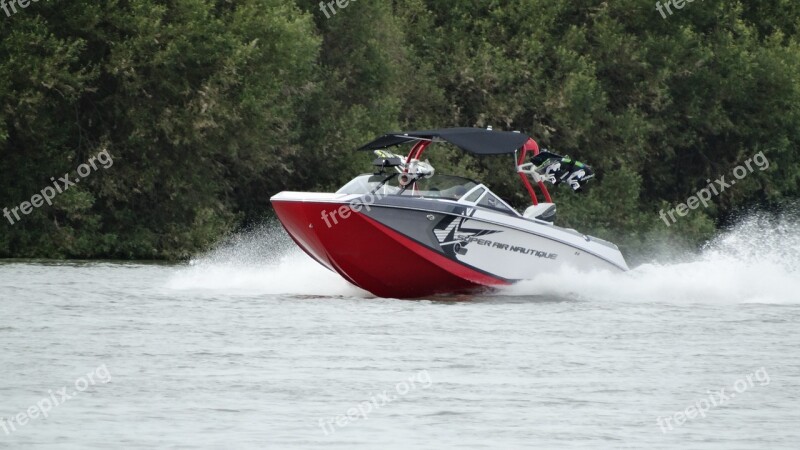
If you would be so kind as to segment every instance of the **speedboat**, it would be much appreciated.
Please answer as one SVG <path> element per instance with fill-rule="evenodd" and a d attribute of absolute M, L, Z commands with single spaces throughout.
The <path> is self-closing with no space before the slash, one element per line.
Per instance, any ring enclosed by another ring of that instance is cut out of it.
<path fill-rule="evenodd" d="M 615 244 L 554 225 L 556 209 L 545 183 L 564 183 L 579 191 L 594 174 L 588 165 L 540 149 L 535 141 L 523 133 L 477 128 L 450 128 L 446 129 L 390 133 L 379 137 L 358 150 L 375 152 L 374 172 L 357 176 L 334 193 L 282 192 L 271 198 L 272 205 L 284 228 L 301 249 L 322 265 L 339 274 L 349 282 L 379 297 L 415 298 L 496 288 L 559 270 L 567 265 L 579 271 L 602 270 L 616 272 L 629 270 L 624 258 Z M 532 205 L 520 213 L 483 184 L 463 177 L 437 174 L 430 162 L 421 160 L 422 153 L 433 143 L 448 143 L 474 155 L 514 155 L 514 168 L 531 198 Z M 412 147 L 406 156 L 401 156 L 388 150 L 408 144 Z"/>

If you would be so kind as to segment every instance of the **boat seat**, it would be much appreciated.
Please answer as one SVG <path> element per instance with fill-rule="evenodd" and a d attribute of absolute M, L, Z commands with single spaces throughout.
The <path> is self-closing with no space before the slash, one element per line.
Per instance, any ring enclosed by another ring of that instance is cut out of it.
<path fill-rule="evenodd" d="M 554 223 L 556 216 L 556 205 L 553 203 L 540 203 L 537 205 L 533 205 L 527 208 L 523 214 L 523 217 L 530 219 L 534 219 Z"/>

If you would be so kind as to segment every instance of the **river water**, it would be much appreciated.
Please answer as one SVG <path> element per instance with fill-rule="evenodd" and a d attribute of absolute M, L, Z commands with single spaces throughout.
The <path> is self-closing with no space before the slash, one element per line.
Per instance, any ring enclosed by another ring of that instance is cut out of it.
<path fill-rule="evenodd" d="M 800 229 L 795 222 L 754 216 L 719 237 L 701 253 L 686 261 L 642 266 L 626 274 L 562 273 L 525 282 L 493 294 L 411 301 L 372 298 L 324 269 L 293 248 L 283 233 L 271 228 L 237 236 L 220 248 L 185 265 L 21 261 L 0 261 L 0 448 L 274 448 L 278 449 L 469 448 L 798 448 L 800 444 Z"/>

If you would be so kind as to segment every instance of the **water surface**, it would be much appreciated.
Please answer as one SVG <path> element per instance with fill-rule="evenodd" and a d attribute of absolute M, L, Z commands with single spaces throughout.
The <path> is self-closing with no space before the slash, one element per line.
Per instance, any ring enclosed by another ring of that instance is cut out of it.
<path fill-rule="evenodd" d="M 188 265 L 25 262 L 0 262 L 0 416 L 15 423 L 16 430 L 0 431 L 1 448 L 399 448 L 796 448 L 800 442 L 800 286 L 797 227 L 784 223 L 754 241 L 752 221 L 724 235 L 691 262 L 643 266 L 625 275 L 562 273 L 525 282 L 494 294 L 409 301 L 372 298 L 294 250 L 277 230 L 246 235 Z M 66 387 L 74 396 L 22 426 L 14 417 Z M 678 425 L 675 416 L 723 390 L 735 396 Z"/>

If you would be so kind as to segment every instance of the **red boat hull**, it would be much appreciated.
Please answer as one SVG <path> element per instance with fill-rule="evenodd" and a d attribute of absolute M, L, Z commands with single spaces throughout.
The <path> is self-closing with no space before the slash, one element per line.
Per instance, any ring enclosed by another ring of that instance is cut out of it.
<path fill-rule="evenodd" d="M 345 218 L 339 216 L 335 222 L 328 217 L 327 224 L 323 217 L 323 212 L 327 212 L 328 216 L 343 205 L 329 202 L 295 201 L 273 201 L 274 208 L 285 229 L 298 245 L 313 258 L 330 269 L 337 272 L 347 280 L 379 297 L 404 298 L 417 298 L 446 293 L 468 292 L 483 288 L 510 284 L 505 280 L 497 278 L 460 263 L 359 212 L 346 208 L 351 213 Z"/>

